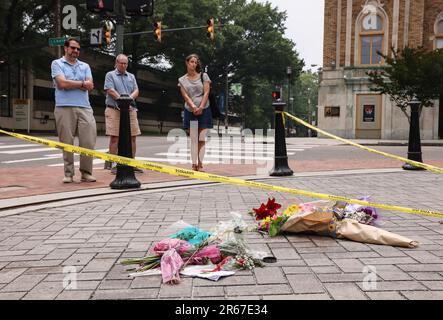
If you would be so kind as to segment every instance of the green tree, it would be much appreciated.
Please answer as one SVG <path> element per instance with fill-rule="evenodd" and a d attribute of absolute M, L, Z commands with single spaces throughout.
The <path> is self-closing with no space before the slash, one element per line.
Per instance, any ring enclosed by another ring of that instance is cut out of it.
<path fill-rule="evenodd" d="M 153 17 L 132 17 L 125 22 L 125 33 L 141 33 L 133 36 L 124 36 L 124 51 L 130 58 L 130 71 L 136 74 L 139 68 L 149 68 L 160 78 L 176 79 L 185 73 L 185 57 L 192 52 L 199 54 L 208 71 L 216 91 L 220 92 L 226 88 L 226 78 L 229 74 L 230 83 L 241 83 L 243 87 L 243 98 L 236 102 L 232 111 L 241 115 L 245 120 L 246 126 L 261 127 L 274 120 L 270 94 L 275 84 L 283 83 L 286 78 L 285 71 L 287 66 L 291 66 L 293 71 L 293 81 L 295 81 L 303 66 L 303 62 L 298 56 L 294 42 L 284 37 L 286 13 L 272 7 L 270 3 L 263 4 L 247 0 L 156 0 Z M 48 60 L 53 58 L 51 51 L 47 49 L 48 37 L 55 37 L 55 8 L 57 0 L 7 0 L 1 2 L 0 19 L 7 22 L 0 30 L 0 58 L 7 56 L 11 64 L 24 64 L 44 74 L 48 73 Z M 78 30 L 62 31 L 62 35 L 79 36 L 82 40 L 82 45 L 85 50 L 91 50 L 106 54 L 114 54 L 114 44 L 95 48 L 87 48 L 90 29 L 103 26 L 105 19 L 88 11 L 84 6 L 85 0 L 61 0 L 61 7 L 69 3 L 77 8 L 78 18 Z M 206 38 L 206 22 L 210 17 L 215 19 L 215 42 Z M 155 41 L 152 30 L 154 21 L 161 21 L 163 30 L 161 43 Z M 202 26 L 198 29 L 168 32 L 168 29 L 184 28 Z M 42 48 L 45 50 L 33 50 L 29 55 L 29 48 Z M 257 112 L 253 117 L 248 116 Z M 115 29 L 113 35 L 115 40 Z"/>
<path fill-rule="evenodd" d="M 382 55 L 386 62 L 386 67 L 368 72 L 370 82 L 375 85 L 370 90 L 389 95 L 391 99 L 405 114 L 409 118 L 409 114 L 407 111 L 409 101 L 416 97 L 421 101 L 420 111 L 425 107 L 431 107 L 435 104 L 432 102 L 443 94 L 443 50 L 428 51 L 423 48 L 411 48 L 407 47 L 400 51 L 392 50 L 393 57 Z"/>
<path fill-rule="evenodd" d="M 319 82 L 318 73 L 308 70 L 301 73 L 299 77 L 296 81 L 293 89 L 293 95 L 294 99 L 293 106 L 293 112 L 294 116 L 298 117 L 308 122 L 316 119 L 315 115 L 317 114 L 313 115 L 318 103 L 318 90 Z M 308 129 L 303 126 L 296 123 L 295 125 L 297 132 L 297 136 L 303 136 L 307 135 Z"/>

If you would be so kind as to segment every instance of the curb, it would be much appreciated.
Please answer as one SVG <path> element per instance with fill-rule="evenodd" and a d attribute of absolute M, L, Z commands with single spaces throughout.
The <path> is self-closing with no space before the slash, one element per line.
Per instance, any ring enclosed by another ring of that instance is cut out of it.
<path fill-rule="evenodd" d="M 147 192 L 151 193 L 171 191 L 187 188 L 204 187 L 212 186 L 222 184 L 218 182 L 214 182 L 198 180 L 181 180 L 176 181 L 142 184 L 141 188 L 126 190 L 121 190 L 106 188 L 88 189 L 77 191 L 47 194 L 0 200 L 0 217 L 15 215 L 33 210 L 44 209 L 50 207 L 56 207 L 93 201 L 110 198 L 120 197 Z M 364 174 L 391 173 L 405 172 L 400 168 L 387 168 L 383 169 L 354 169 L 338 171 L 328 171 L 308 172 L 294 173 L 294 175 L 286 177 L 255 176 L 236 176 L 235 178 L 251 181 L 264 180 L 279 180 L 287 178 L 297 178 L 319 176 L 334 176 Z"/>

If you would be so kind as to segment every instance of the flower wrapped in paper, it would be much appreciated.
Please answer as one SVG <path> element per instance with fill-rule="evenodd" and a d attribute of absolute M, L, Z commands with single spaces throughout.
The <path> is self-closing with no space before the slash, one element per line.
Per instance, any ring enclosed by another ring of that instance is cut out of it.
<path fill-rule="evenodd" d="M 351 209 L 345 204 L 340 204 L 337 206 L 333 202 L 323 201 L 318 201 L 299 206 L 301 210 L 289 217 L 281 228 L 281 232 L 300 233 L 312 233 L 339 238 L 344 238 L 358 242 L 414 248 L 418 246 L 418 242 L 412 240 L 403 236 L 369 225 L 377 217 L 376 212 L 373 208 L 363 207 L 354 207 Z"/>

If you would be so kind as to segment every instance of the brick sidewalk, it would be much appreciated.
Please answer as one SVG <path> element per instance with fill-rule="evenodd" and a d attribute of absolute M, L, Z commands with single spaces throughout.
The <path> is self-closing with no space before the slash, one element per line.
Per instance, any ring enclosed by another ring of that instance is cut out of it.
<path fill-rule="evenodd" d="M 393 212 L 382 212 L 382 228 L 420 241 L 420 245 L 416 250 L 364 244 L 324 237 L 304 235 L 287 235 L 268 238 L 256 233 L 246 234 L 247 243 L 255 249 L 272 253 L 279 261 L 253 271 L 243 271 L 217 282 L 186 278 L 178 286 L 162 285 L 160 276 L 131 278 L 119 262 L 124 258 L 144 256 L 153 243 L 165 237 L 161 233 L 172 223 L 181 219 L 205 230 L 220 221 L 229 220 L 231 211 L 238 211 L 249 224 L 253 222 L 247 211 L 265 201 L 269 195 L 281 203 L 293 199 L 308 200 L 285 194 L 272 194 L 266 191 L 226 185 L 216 185 L 169 191 L 162 190 L 136 195 L 118 195 L 113 199 L 27 212 L 18 215 L 0 218 L 0 299 L 219 299 L 443 299 L 443 225 L 438 223 L 438 219 Z M 385 203 L 424 209 L 442 210 L 443 196 L 443 179 L 441 175 L 425 172 L 405 172 L 394 173 L 319 175 L 308 177 L 292 177 L 273 179 L 265 182 L 300 189 L 352 197 L 371 195 L 374 202 Z M 77 290 L 68 290 L 63 288 L 64 269 L 77 271 Z M 363 286 L 366 265 L 376 271 L 376 289 L 371 290 Z"/>
<path fill-rule="evenodd" d="M 106 188 L 115 179 L 115 175 L 111 175 L 109 170 L 103 170 L 102 164 L 97 171 L 95 168 L 93 174 L 99 180 L 95 183 L 81 183 L 78 168 L 76 170 L 75 183 L 67 184 L 62 184 L 63 173 L 63 169 L 45 166 L 28 167 L 0 168 L 0 199 L 11 199 L 13 198 L 89 189 Z M 363 169 L 401 168 L 402 163 L 396 160 L 382 158 L 376 161 L 366 160 L 312 160 L 308 161 L 290 160 L 289 165 L 293 171 L 298 173 L 303 172 L 334 171 L 340 170 Z M 243 165 L 239 164 L 222 164 L 212 165 L 210 164 L 204 167 L 207 172 L 225 176 L 239 176 L 256 175 L 258 168 L 262 168 L 266 173 L 265 166 L 254 164 Z M 136 178 L 143 184 L 149 183 L 184 180 L 184 178 L 145 170 L 144 174 L 136 174 Z M 443 160 L 428 161 L 428 163 L 436 166 L 443 167 Z M 190 169 L 190 165 L 176 165 L 179 167 Z"/>

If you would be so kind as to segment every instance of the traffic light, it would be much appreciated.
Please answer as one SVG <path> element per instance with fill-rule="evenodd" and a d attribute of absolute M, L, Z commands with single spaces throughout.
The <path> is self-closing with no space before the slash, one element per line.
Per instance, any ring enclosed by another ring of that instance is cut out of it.
<path fill-rule="evenodd" d="M 274 100 L 280 100 L 281 96 L 280 93 L 281 92 L 276 90 L 272 92 L 272 96 Z"/>
<path fill-rule="evenodd" d="M 86 6 L 89 11 L 97 13 L 100 12 L 113 12 L 114 10 L 114 0 L 87 0 Z"/>
<path fill-rule="evenodd" d="M 215 36 L 214 23 L 214 19 L 212 18 L 207 20 L 207 37 L 208 37 L 212 40 L 214 40 Z"/>
<path fill-rule="evenodd" d="M 111 35 L 112 28 L 112 24 L 108 21 L 105 26 L 103 32 L 103 34 L 106 44 L 109 45 L 111 41 L 111 39 L 112 33 Z"/>
<path fill-rule="evenodd" d="M 125 6 L 126 10 L 126 14 L 130 16 L 140 15 L 141 16 L 152 16 L 154 11 L 154 0 L 126 0 L 126 4 Z"/>
<path fill-rule="evenodd" d="M 161 32 L 162 34 L 161 26 L 161 22 L 155 22 L 154 25 L 154 37 L 156 41 L 161 42 Z"/>

